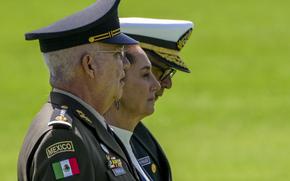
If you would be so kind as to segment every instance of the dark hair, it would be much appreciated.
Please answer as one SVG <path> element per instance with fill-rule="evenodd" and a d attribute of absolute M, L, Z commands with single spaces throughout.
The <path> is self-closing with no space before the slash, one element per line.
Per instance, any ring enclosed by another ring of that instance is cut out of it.
<path fill-rule="evenodd" d="M 134 55 L 130 53 L 126 52 L 125 55 L 125 56 L 128 60 L 130 63 L 130 64 L 134 64 L 136 62 L 135 59 Z"/>
<path fill-rule="evenodd" d="M 150 60 L 150 58 L 153 58 L 158 60 L 162 58 L 154 52 L 154 51 L 146 49 L 143 49 Z"/>

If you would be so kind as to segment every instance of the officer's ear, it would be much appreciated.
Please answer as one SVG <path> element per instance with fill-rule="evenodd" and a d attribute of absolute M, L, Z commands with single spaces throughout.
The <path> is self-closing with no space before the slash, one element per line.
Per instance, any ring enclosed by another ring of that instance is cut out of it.
<path fill-rule="evenodd" d="M 89 76 L 89 78 L 93 79 L 94 78 L 96 77 L 96 66 L 93 60 L 93 57 L 91 55 L 87 54 L 86 54 L 82 57 L 81 62 L 81 64 L 85 74 Z"/>

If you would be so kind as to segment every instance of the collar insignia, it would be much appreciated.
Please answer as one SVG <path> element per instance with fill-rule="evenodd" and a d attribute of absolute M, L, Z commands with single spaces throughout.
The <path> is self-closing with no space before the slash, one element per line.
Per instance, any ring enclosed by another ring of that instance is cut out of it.
<path fill-rule="evenodd" d="M 82 112 L 82 111 L 78 109 L 77 108 L 76 113 L 78 113 L 79 117 L 81 118 L 90 124 L 92 124 L 92 121 L 85 115 L 86 114 Z"/>

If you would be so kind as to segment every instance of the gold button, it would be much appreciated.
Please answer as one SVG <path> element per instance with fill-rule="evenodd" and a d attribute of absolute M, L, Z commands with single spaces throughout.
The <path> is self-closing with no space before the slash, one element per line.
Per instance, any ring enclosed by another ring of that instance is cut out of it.
<path fill-rule="evenodd" d="M 152 162 L 151 169 L 153 173 L 156 173 L 157 169 L 156 165 L 153 163 Z"/>

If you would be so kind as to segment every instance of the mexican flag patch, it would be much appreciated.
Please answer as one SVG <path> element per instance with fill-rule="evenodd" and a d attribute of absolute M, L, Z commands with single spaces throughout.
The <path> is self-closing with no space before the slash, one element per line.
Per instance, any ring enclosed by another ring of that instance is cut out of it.
<path fill-rule="evenodd" d="M 56 179 L 60 179 L 75 175 L 80 174 L 79 166 L 78 165 L 76 158 L 72 158 L 68 159 L 53 163 L 52 165 L 55 176 Z"/>

